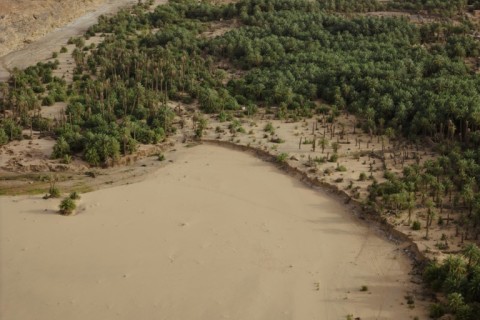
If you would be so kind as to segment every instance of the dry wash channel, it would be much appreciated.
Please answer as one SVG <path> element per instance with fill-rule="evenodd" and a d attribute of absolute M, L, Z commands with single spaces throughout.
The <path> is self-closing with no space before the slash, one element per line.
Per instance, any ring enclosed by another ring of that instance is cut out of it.
<path fill-rule="evenodd" d="M 356 221 L 334 198 L 307 188 L 299 182 L 279 172 L 276 168 L 247 154 L 214 146 L 201 146 L 179 151 L 176 160 L 143 182 L 83 194 L 78 215 L 66 218 L 55 214 L 58 200 L 43 200 L 39 197 L 0 197 L 1 290 L 0 313 L 4 319 L 229 319 L 345 319 L 349 315 L 365 319 L 408 319 L 417 316 L 424 318 L 419 305 L 414 309 L 407 308 L 404 296 L 414 288 L 409 277 L 410 264 L 397 247 Z M 360 291 L 361 286 L 368 286 L 368 291 Z"/>

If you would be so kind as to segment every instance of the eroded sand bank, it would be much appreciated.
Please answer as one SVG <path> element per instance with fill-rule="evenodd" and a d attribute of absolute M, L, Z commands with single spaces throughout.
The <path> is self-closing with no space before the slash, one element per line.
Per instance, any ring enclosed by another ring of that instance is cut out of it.
<path fill-rule="evenodd" d="M 180 151 L 175 162 L 166 166 L 143 182 L 93 192 L 82 196 L 78 216 L 64 217 L 54 214 L 59 200 L 43 200 L 39 197 L 0 197 L 1 238 L 0 313 L 2 319 L 188 319 L 344 319 L 349 314 L 366 319 L 407 319 L 414 316 L 424 317 L 419 306 L 413 310 L 406 308 L 404 296 L 413 288 L 408 275 L 410 264 L 397 247 L 357 222 L 335 199 L 305 187 L 299 182 L 282 174 L 272 166 L 247 154 L 213 146 L 201 146 Z M 362 285 L 368 286 L 369 292 L 359 292 Z"/>

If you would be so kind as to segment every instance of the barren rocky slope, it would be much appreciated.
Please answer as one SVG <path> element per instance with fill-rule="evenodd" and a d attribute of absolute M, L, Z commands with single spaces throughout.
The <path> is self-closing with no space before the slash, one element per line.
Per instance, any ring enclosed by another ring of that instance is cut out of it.
<path fill-rule="evenodd" d="M 46 34 L 53 29 L 64 25 L 76 18 L 89 11 L 93 10 L 99 5 L 106 2 L 115 2 L 111 0 L 14 0 L 2 0 L 0 3 L 0 56 L 4 55 Z"/>

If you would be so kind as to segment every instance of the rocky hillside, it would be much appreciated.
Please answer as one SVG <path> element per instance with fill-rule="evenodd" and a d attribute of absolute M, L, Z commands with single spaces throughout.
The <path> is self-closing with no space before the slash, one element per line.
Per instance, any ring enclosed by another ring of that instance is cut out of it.
<path fill-rule="evenodd" d="M 53 29 L 64 25 L 83 14 L 94 9 L 99 5 L 109 0 L 2 0 L 0 3 L 0 56 L 19 48 L 28 43 L 44 35 Z"/>

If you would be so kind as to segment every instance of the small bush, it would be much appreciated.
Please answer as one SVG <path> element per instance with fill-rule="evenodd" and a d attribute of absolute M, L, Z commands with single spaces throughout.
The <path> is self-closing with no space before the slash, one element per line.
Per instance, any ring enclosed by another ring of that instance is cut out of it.
<path fill-rule="evenodd" d="M 0 146 L 8 143 L 9 142 L 9 138 L 5 132 L 1 127 L 0 130 Z"/>
<path fill-rule="evenodd" d="M 277 161 L 277 162 L 281 163 L 285 163 L 286 162 L 288 158 L 288 154 L 286 153 L 282 153 L 278 155 L 276 159 Z"/>
<path fill-rule="evenodd" d="M 54 59 L 58 58 L 58 53 L 57 52 L 53 52 L 52 54 L 52 58 Z"/>
<path fill-rule="evenodd" d="M 55 102 L 55 98 L 53 96 L 49 95 L 45 97 L 44 97 L 42 101 L 42 104 L 45 106 L 52 106 Z"/>
<path fill-rule="evenodd" d="M 362 181 L 366 181 L 367 179 L 367 174 L 365 172 L 361 172 L 359 176 L 359 179 L 357 180 Z"/>
<path fill-rule="evenodd" d="M 421 229 L 421 225 L 420 221 L 417 220 L 413 222 L 412 227 L 413 230 L 419 230 Z"/>
<path fill-rule="evenodd" d="M 331 162 L 337 162 L 338 158 L 338 154 L 334 153 L 335 154 L 332 154 L 329 160 Z"/>
<path fill-rule="evenodd" d="M 408 296 L 405 296 L 406 301 L 407 299 L 407 305 L 411 306 L 415 304 L 414 297 L 411 295 L 407 295 Z"/>
<path fill-rule="evenodd" d="M 71 215 L 76 208 L 76 205 L 74 200 L 69 197 L 62 200 L 62 201 L 59 206 L 60 212 L 63 215 Z"/>
<path fill-rule="evenodd" d="M 164 154 L 161 154 L 161 152 L 158 156 L 157 160 L 160 161 L 164 161 L 165 159 L 165 158 Z"/>
<path fill-rule="evenodd" d="M 63 46 L 60 51 L 60 53 L 67 53 L 68 52 L 67 48 Z"/>
<path fill-rule="evenodd" d="M 275 128 L 274 128 L 272 123 L 270 122 L 269 122 L 265 125 L 264 130 L 264 131 L 269 133 L 273 135 L 275 132 Z"/>
<path fill-rule="evenodd" d="M 444 242 L 439 242 L 441 243 L 437 243 L 436 246 L 439 250 L 447 250 L 449 248 L 448 244 Z"/>
<path fill-rule="evenodd" d="M 390 181 L 394 181 L 396 178 L 395 174 L 390 171 L 386 170 L 384 173 L 384 178 Z"/>
<path fill-rule="evenodd" d="M 440 216 L 439 215 L 438 221 L 438 225 L 441 226 L 444 224 L 444 219 Z"/>
<path fill-rule="evenodd" d="M 321 164 L 325 163 L 326 161 L 325 157 L 315 157 L 314 160 L 316 163 Z"/>
<path fill-rule="evenodd" d="M 347 168 L 345 166 L 341 165 L 337 165 L 336 170 L 336 171 L 341 172 L 346 172 L 347 170 Z"/>
<path fill-rule="evenodd" d="M 73 200 L 76 200 L 80 199 L 80 196 L 78 192 L 74 191 L 75 192 L 70 193 L 69 198 Z"/>
<path fill-rule="evenodd" d="M 51 198 L 59 198 L 61 194 L 59 188 L 55 186 L 53 186 L 49 188 L 49 190 L 48 197 Z"/>
<path fill-rule="evenodd" d="M 334 171 L 330 168 L 326 168 L 325 170 L 324 168 L 324 174 L 327 175 L 331 175 L 333 172 Z"/>
<path fill-rule="evenodd" d="M 363 284 L 360 290 L 360 291 L 364 292 L 368 291 L 368 286 L 364 285 Z"/>
<path fill-rule="evenodd" d="M 284 143 L 286 141 L 278 137 L 277 137 L 275 138 L 270 139 L 270 142 L 280 144 L 280 143 Z"/>
<path fill-rule="evenodd" d="M 67 154 L 63 156 L 62 161 L 65 164 L 70 164 L 72 161 L 72 156 L 68 154 Z"/>

